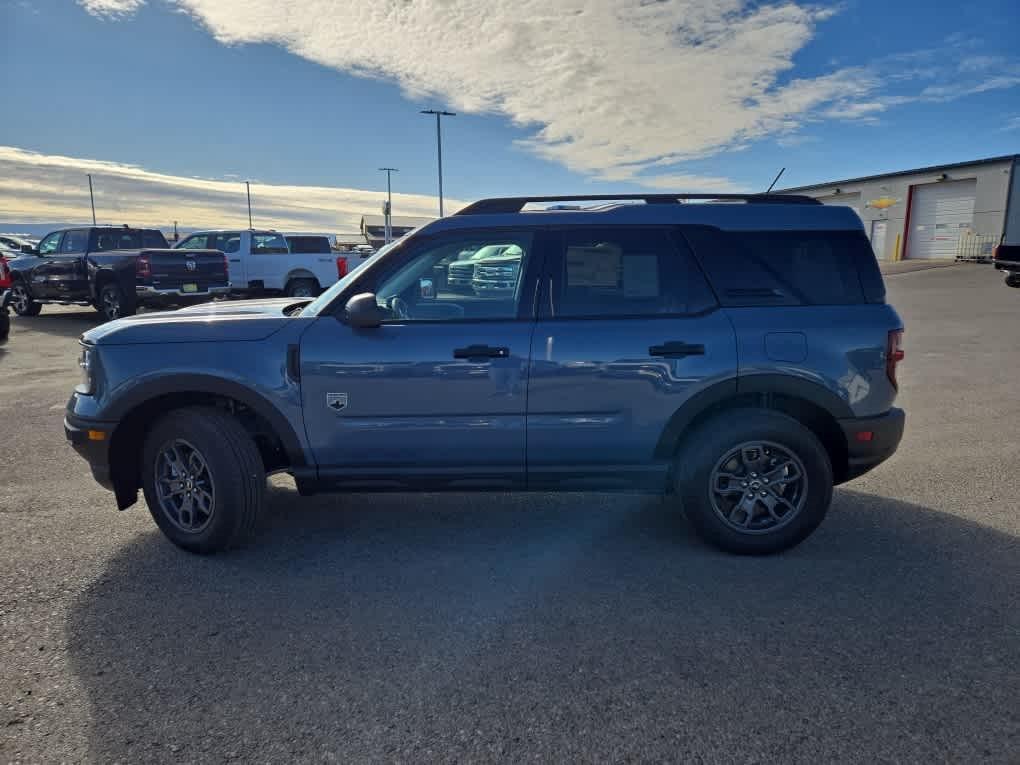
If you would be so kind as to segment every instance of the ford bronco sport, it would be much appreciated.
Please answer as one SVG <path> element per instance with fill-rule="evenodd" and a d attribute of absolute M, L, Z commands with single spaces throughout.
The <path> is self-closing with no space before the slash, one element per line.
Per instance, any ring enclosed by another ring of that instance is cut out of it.
<path fill-rule="evenodd" d="M 724 551 L 771 554 L 805 539 L 825 517 L 834 487 L 873 468 L 896 451 L 905 416 L 895 407 L 902 323 L 886 299 L 883 281 L 859 218 L 849 209 L 784 195 L 606 197 L 587 209 L 532 210 L 536 202 L 596 201 L 596 197 L 486 199 L 428 225 L 380 253 L 313 301 L 286 298 L 208 305 L 117 320 L 81 337 L 81 379 L 66 408 L 65 434 L 123 510 L 135 502 L 140 488 L 156 523 L 175 544 L 205 554 L 236 545 L 252 534 L 263 506 L 266 474 L 290 472 L 301 495 L 322 491 L 635 490 L 669 494 L 700 535 Z M 514 289 L 468 295 L 434 284 L 435 264 L 495 244 L 520 248 Z"/>

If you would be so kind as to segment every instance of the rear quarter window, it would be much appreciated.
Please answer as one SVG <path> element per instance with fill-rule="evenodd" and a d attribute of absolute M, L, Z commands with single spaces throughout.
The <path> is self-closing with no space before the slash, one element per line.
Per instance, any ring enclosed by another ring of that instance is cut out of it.
<path fill-rule="evenodd" d="M 330 243 L 328 237 L 296 236 L 290 236 L 285 238 L 290 246 L 290 252 L 293 254 L 318 254 L 331 252 Z"/>
<path fill-rule="evenodd" d="M 729 307 L 767 305 L 840 305 L 866 302 L 859 269 L 878 268 L 864 233 L 848 231 L 724 231 L 709 227 L 687 227 L 683 232 L 694 250 L 722 304 Z"/>

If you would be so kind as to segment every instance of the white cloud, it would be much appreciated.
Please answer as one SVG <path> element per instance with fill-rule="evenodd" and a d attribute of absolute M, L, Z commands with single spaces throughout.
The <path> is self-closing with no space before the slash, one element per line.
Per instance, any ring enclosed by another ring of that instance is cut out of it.
<path fill-rule="evenodd" d="M 97 16 L 114 18 L 131 14 L 136 11 L 144 4 L 145 0 L 77 0 L 78 4 L 84 8 L 90 13 Z"/>
<path fill-rule="evenodd" d="M 838 11 L 786 0 L 770 3 L 748 0 L 411 0 L 162 0 L 192 16 L 223 44 L 269 43 L 336 70 L 397 82 L 410 97 L 445 103 L 462 112 L 499 114 L 532 132 L 522 145 L 539 155 L 595 178 L 662 186 L 681 169 L 684 162 L 729 151 L 765 137 L 790 135 L 805 123 L 821 120 L 875 120 L 879 112 L 915 100 L 938 101 L 1017 84 L 1007 73 L 975 84 L 965 78 L 987 75 L 991 57 L 974 55 L 972 41 L 963 37 L 949 39 L 942 48 L 903 52 L 855 67 L 838 67 L 814 77 L 789 79 L 797 53 L 814 37 L 816 26 Z M 117 16 L 138 7 L 145 0 L 79 0 L 92 14 Z M 901 89 L 920 79 L 937 80 L 924 92 L 888 94 L 894 83 Z"/>
<path fill-rule="evenodd" d="M 1020 130 L 1020 115 L 1007 118 L 1004 125 L 999 130 L 1003 132 L 1008 132 L 1016 130 Z"/>
<path fill-rule="evenodd" d="M 186 228 L 247 225 L 247 207 L 243 182 L 182 177 L 153 172 L 137 166 L 97 160 L 42 154 L 0 145 L 0 220 L 22 223 L 84 221 L 91 217 L 86 174 L 93 174 L 97 215 L 101 221 L 167 227 L 176 219 Z M 288 230 L 311 230 L 331 233 L 357 231 L 362 213 L 378 213 L 386 193 L 365 190 L 330 187 L 252 184 L 252 200 L 255 225 Z M 393 194 L 393 215 L 436 216 L 437 200 L 427 195 Z M 454 211 L 466 203 L 447 199 L 447 208 Z"/>

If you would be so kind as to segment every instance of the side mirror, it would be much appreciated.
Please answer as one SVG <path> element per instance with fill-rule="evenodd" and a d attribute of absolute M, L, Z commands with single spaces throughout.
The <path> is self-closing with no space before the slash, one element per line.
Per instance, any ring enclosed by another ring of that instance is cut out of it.
<path fill-rule="evenodd" d="M 24 244 L 20 246 L 21 252 L 28 254 L 38 254 L 38 251 L 36 247 L 30 244 Z"/>
<path fill-rule="evenodd" d="M 378 306 L 375 294 L 371 293 L 361 293 L 350 298 L 345 307 L 345 317 L 348 324 L 355 328 L 361 329 L 376 328 L 380 325 L 384 317 L 383 311 Z"/>

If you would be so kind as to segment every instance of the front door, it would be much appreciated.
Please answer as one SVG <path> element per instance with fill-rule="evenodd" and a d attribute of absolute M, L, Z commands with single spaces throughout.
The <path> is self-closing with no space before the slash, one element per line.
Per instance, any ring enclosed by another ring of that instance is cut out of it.
<path fill-rule="evenodd" d="M 716 307 L 716 301 L 690 252 L 673 231 L 654 227 L 615 227 L 603 229 L 563 229 L 543 272 L 539 318 L 533 335 L 527 421 L 527 467 L 529 488 L 664 488 L 669 462 L 655 450 L 671 417 L 693 394 L 732 375 L 737 366 L 735 336 L 729 321 Z"/>
<path fill-rule="evenodd" d="M 31 277 L 31 291 L 37 298 L 77 300 L 88 298 L 88 284 L 84 272 L 83 256 L 87 239 L 87 231 L 72 230 L 68 232 L 51 234 L 41 241 L 39 247 L 40 255 L 45 256 L 33 270 Z"/>
<path fill-rule="evenodd" d="M 286 286 L 283 282 L 291 260 L 289 256 L 289 246 L 283 235 L 273 232 L 251 232 L 250 237 L 250 252 L 245 257 L 246 284 L 253 288 L 261 284 L 262 288 L 275 290 L 282 289 Z"/>
<path fill-rule="evenodd" d="M 388 268 L 381 264 L 353 285 L 349 294 L 373 291 L 387 318 L 378 328 L 355 330 L 335 316 L 322 316 L 301 336 L 301 380 L 306 431 L 322 478 L 346 487 L 441 488 L 519 487 L 524 484 L 525 412 L 537 262 L 535 237 L 517 230 L 475 234 L 458 232 L 413 239 L 387 257 Z M 434 270 L 466 249 L 476 250 L 496 244 L 517 255 L 499 263 L 507 277 L 505 289 L 452 291 L 439 285 Z"/>

